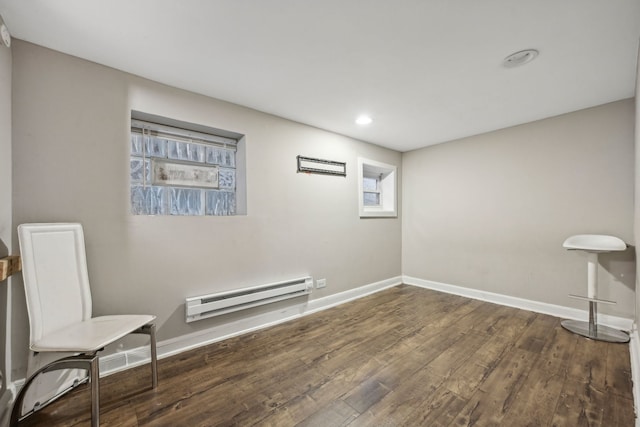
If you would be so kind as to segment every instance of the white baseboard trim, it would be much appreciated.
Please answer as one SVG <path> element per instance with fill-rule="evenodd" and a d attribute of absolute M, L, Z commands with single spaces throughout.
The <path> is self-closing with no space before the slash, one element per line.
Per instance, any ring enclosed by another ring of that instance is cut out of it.
<path fill-rule="evenodd" d="M 402 276 L 397 276 L 392 278 L 366 285 L 357 288 L 298 304 L 282 309 L 244 318 L 208 329 L 166 340 L 157 343 L 157 357 L 160 359 L 240 335 L 248 333 L 275 325 L 336 306 L 383 290 L 395 286 L 402 284 Z M 143 346 L 103 356 L 99 359 L 100 376 L 102 377 L 150 362 L 150 351 L 148 346 Z M 26 379 L 19 379 L 10 384 L 11 393 L 6 393 L 0 397 L 9 399 L 7 404 L 10 408 L 18 391 L 24 383 Z M 0 400 L 0 405 L 6 401 Z"/>
<path fill-rule="evenodd" d="M 634 399 L 634 408 L 636 416 L 636 427 L 640 427 L 640 419 L 638 416 L 640 409 L 640 337 L 638 331 L 638 325 L 634 323 L 630 336 L 630 342 L 629 346 L 631 366 L 632 382 L 632 388 Z"/>
<path fill-rule="evenodd" d="M 315 300 L 309 301 L 308 308 L 304 314 L 310 314 L 337 306 L 378 292 L 402 284 L 402 279 L 401 275 L 396 277 L 366 285 L 357 288 L 320 298 Z"/>
<path fill-rule="evenodd" d="M 248 317 L 221 325 L 205 330 L 173 338 L 157 343 L 157 356 L 159 360 L 179 353 L 268 327 L 304 316 L 348 302 L 400 284 L 402 283 L 402 276 L 392 278 L 328 296 L 316 299 L 275 311 Z M 150 352 L 148 346 L 144 346 L 100 357 L 100 366 L 101 376 L 105 376 L 149 362 L 150 358 Z"/>
<path fill-rule="evenodd" d="M 582 320 L 588 320 L 588 311 L 536 301 L 469 288 L 406 276 L 402 276 L 403 283 L 410 285 L 416 286 L 484 301 L 506 306 L 537 312 L 567 319 Z M 630 331 L 633 325 L 633 319 L 632 319 L 598 313 L 598 323 L 615 328 L 619 330 Z"/>
<path fill-rule="evenodd" d="M 158 359 L 169 357 L 176 354 L 282 323 L 343 304 L 403 283 L 498 304 L 565 318 L 583 320 L 588 316 L 587 311 L 524 299 L 406 276 L 399 276 L 288 307 L 284 309 L 248 317 L 208 329 L 158 342 L 157 347 Z M 100 357 L 100 367 L 102 377 L 150 362 L 150 354 L 148 346 L 143 346 Z M 631 340 L 631 360 L 634 377 L 634 396 L 636 403 L 636 408 L 640 408 L 640 342 L 637 329 L 634 329 Z M 622 330 L 632 330 L 633 320 L 624 318 L 599 314 L 599 323 Z M 21 379 L 11 385 L 13 392 L 25 381 Z"/>

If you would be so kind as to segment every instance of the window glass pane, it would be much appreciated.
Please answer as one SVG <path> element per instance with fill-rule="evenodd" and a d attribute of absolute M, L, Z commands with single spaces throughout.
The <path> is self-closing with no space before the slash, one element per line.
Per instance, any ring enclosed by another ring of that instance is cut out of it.
<path fill-rule="evenodd" d="M 206 162 L 211 164 L 215 164 L 228 167 L 235 167 L 235 151 L 217 147 L 207 147 L 206 154 Z"/>
<path fill-rule="evenodd" d="M 132 131 L 131 138 L 131 154 L 134 155 L 142 155 L 142 135 L 138 133 L 133 133 Z"/>
<path fill-rule="evenodd" d="M 167 156 L 166 152 L 167 150 L 167 140 L 155 137 L 149 137 L 151 138 L 146 138 L 149 143 L 147 149 L 147 156 L 153 157 L 166 158 Z"/>
<path fill-rule="evenodd" d="M 135 157 L 130 157 L 130 177 L 132 183 L 143 183 L 143 174 L 146 174 L 146 181 L 150 183 L 150 164 L 149 160 L 144 160 L 143 158 Z M 144 173 L 143 170 L 143 164 L 144 166 Z"/>
<path fill-rule="evenodd" d="M 221 188 L 235 190 L 235 169 L 224 169 L 220 168 L 219 171 L 219 187 Z"/>
<path fill-rule="evenodd" d="M 206 192 L 206 215 L 235 215 L 235 193 L 227 191 L 221 191 L 213 190 Z"/>
<path fill-rule="evenodd" d="M 144 189 L 141 185 L 131 185 L 131 210 L 134 215 L 142 215 L 146 214 L 145 204 Z"/>
<path fill-rule="evenodd" d="M 366 191 L 377 191 L 378 187 L 378 179 L 376 178 L 367 177 L 363 177 L 363 190 Z"/>
<path fill-rule="evenodd" d="M 171 159 L 183 160 L 204 163 L 205 159 L 205 146 L 199 144 L 174 141 L 170 140 L 168 142 L 168 157 Z"/>
<path fill-rule="evenodd" d="M 363 197 L 363 202 L 365 206 L 379 206 L 380 204 L 380 193 L 366 192 L 364 192 Z"/>
<path fill-rule="evenodd" d="M 167 188 L 163 187 L 144 187 L 141 185 L 131 185 L 131 210 L 134 215 L 162 215 L 166 214 L 166 192 Z"/>
<path fill-rule="evenodd" d="M 167 187 L 162 187 L 155 186 L 153 187 L 145 187 L 145 209 L 147 215 L 162 215 L 166 214 L 166 193 Z"/>
<path fill-rule="evenodd" d="M 189 143 L 187 149 L 189 160 L 196 162 L 203 163 L 205 162 L 205 146 L 199 144 Z"/>
<path fill-rule="evenodd" d="M 135 215 L 236 215 L 235 192 L 236 188 L 235 149 L 236 140 L 211 134 L 197 134 L 207 138 L 192 140 L 191 131 L 165 125 L 132 120 L 132 130 L 130 140 L 130 196 L 131 212 Z M 188 174 L 196 168 L 215 170 L 218 182 L 206 185 L 197 179 L 201 171 L 194 172 L 193 180 L 186 179 L 175 183 L 166 182 L 153 186 L 153 167 L 155 161 L 175 165 L 184 165 L 184 173 Z M 212 145 L 216 143 L 229 144 L 222 146 Z"/>
<path fill-rule="evenodd" d="M 202 215 L 203 206 L 202 203 L 202 190 L 198 189 L 179 188 L 169 187 L 169 215 Z"/>
<path fill-rule="evenodd" d="M 138 133 L 131 133 L 131 155 L 140 156 L 166 158 L 167 156 L 167 140 L 162 138 L 152 137 L 145 135 L 144 137 Z"/>

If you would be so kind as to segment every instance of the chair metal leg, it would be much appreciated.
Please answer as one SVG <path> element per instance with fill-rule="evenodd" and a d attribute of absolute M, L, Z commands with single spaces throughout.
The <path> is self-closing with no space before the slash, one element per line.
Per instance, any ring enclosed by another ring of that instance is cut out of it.
<path fill-rule="evenodd" d="M 91 427 L 99 427 L 99 367 L 98 356 L 92 359 L 90 364 L 91 392 L 91 410 L 92 416 Z"/>
<path fill-rule="evenodd" d="M 151 359 L 152 381 L 152 386 L 154 389 L 157 388 L 157 359 L 156 340 L 156 336 L 155 332 L 156 332 L 155 324 L 151 324 L 149 328 L 150 342 Z"/>
<path fill-rule="evenodd" d="M 34 373 L 28 378 L 18 394 L 13 405 L 10 418 L 10 427 L 17 426 L 20 421 L 33 413 L 33 411 L 24 415 L 21 414 L 23 404 L 26 392 L 35 379 L 41 374 L 57 370 L 66 369 L 82 369 L 88 371 L 90 380 L 91 396 L 91 427 L 99 427 L 99 409 L 100 405 L 99 390 L 99 378 L 100 374 L 99 365 L 99 357 L 94 353 L 89 354 L 81 354 L 64 358 L 53 362 L 43 367 Z M 143 326 L 134 333 L 142 333 L 150 336 L 152 388 L 157 388 L 157 364 L 156 331 L 154 323 Z"/>
<path fill-rule="evenodd" d="M 134 332 L 135 333 L 139 333 L 146 334 L 150 336 L 150 344 L 151 362 L 152 384 L 153 389 L 157 388 L 157 361 L 156 338 L 156 328 L 154 323 L 144 325 L 144 326 Z"/>
<path fill-rule="evenodd" d="M 90 354 L 83 354 L 71 356 L 55 361 L 43 367 L 35 372 L 28 378 L 16 397 L 15 401 L 12 408 L 10 419 L 10 427 L 16 427 L 20 421 L 33 413 L 31 412 L 22 416 L 21 413 L 26 392 L 35 379 L 41 374 L 62 369 L 83 369 L 89 371 L 92 383 L 92 426 L 98 427 L 99 399 L 99 389 L 98 380 L 93 378 L 99 376 L 98 361 L 98 356 L 94 353 Z"/>

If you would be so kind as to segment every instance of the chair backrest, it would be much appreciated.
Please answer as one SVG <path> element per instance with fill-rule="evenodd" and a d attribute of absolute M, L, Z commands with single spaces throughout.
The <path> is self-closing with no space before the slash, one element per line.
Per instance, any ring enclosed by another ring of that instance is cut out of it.
<path fill-rule="evenodd" d="M 30 343 L 32 344 L 49 333 L 76 322 L 91 318 L 92 306 L 82 226 L 78 224 L 57 223 L 59 224 L 23 224 L 18 227 L 18 233 L 22 263 L 25 293 L 30 324 Z"/>

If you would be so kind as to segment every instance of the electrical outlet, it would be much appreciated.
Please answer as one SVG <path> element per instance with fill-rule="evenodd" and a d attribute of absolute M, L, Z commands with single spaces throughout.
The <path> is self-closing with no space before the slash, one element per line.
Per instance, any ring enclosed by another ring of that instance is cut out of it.
<path fill-rule="evenodd" d="M 326 287 L 326 279 L 318 279 L 316 282 L 316 288 L 318 289 Z"/>

